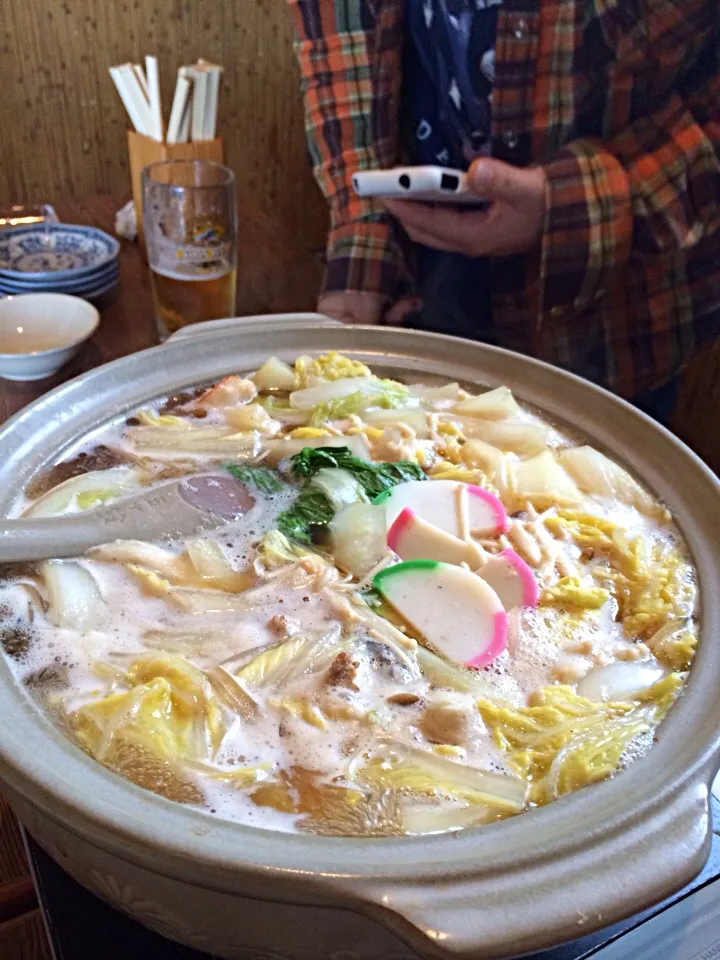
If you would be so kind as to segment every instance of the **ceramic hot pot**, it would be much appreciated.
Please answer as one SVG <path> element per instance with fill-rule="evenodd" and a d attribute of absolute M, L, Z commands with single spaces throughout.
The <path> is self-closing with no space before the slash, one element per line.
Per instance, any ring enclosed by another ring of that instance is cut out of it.
<path fill-rule="evenodd" d="M 79 437 L 153 398 L 234 372 L 252 371 L 271 353 L 291 362 L 298 354 L 336 349 L 371 364 L 375 370 L 414 380 L 446 378 L 489 387 L 505 383 L 519 398 L 576 431 L 632 470 L 674 513 L 698 567 L 701 596 L 700 645 L 686 691 L 659 729 L 655 748 L 615 779 L 581 790 L 544 807 L 492 825 L 445 835 L 366 839 L 292 835 L 226 822 L 144 791 L 95 763 L 58 732 L 13 679 L 5 661 L 0 663 L 0 780 L 17 814 L 44 849 L 79 883 L 148 927 L 195 948 L 235 960 L 413 960 L 419 958 L 496 958 L 518 955 L 588 933 L 651 905 L 689 881 L 702 867 L 710 845 L 709 786 L 717 769 L 720 743 L 720 482 L 687 447 L 633 408 L 588 383 L 536 361 L 476 343 L 425 333 L 300 322 L 273 323 L 257 317 L 141 352 L 82 375 L 24 409 L 0 430 L 0 515 L 7 511 L 15 494 L 40 469 L 64 455 Z"/>

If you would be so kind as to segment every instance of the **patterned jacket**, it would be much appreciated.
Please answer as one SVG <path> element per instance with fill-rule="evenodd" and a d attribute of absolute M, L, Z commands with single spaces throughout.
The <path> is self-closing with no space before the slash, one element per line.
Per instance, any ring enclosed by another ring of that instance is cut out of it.
<path fill-rule="evenodd" d="M 664 383 L 702 344 L 720 333 L 720 0 L 505 0 L 499 16 L 492 126 L 492 155 L 516 165 L 543 165 L 548 177 L 548 210 L 540 248 L 530 255 L 493 261 L 493 316 L 500 345 L 527 352 L 631 396 Z M 394 300 L 407 269 L 394 227 L 373 203 L 353 195 L 350 179 L 354 170 L 392 166 L 401 159 L 399 112 L 402 74 L 403 0 L 290 0 L 295 16 L 310 151 L 316 176 L 332 212 L 325 289 L 374 291 Z"/>

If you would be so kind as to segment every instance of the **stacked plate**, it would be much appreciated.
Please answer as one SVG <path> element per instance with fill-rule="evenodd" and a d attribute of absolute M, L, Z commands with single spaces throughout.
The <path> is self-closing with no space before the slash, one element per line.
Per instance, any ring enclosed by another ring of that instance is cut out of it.
<path fill-rule="evenodd" d="M 70 294 L 90 300 L 98 299 L 113 290 L 119 279 L 119 242 L 101 230 L 92 227 L 43 223 L 24 227 L 16 227 L 0 233 L 0 296 L 24 293 L 46 291 Z"/>

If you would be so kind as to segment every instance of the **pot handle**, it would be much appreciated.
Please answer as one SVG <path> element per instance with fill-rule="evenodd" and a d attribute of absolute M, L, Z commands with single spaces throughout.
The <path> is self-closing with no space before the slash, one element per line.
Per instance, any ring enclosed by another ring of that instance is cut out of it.
<path fill-rule="evenodd" d="M 565 856 L 542 855 L 543 836 L 537 836 L 538 855 L 527 864 L 473 865 L 461 876 L 438 880 L 429 868 L 411 882 L 380 884 L 367 894 L 371 914 L 411 942 L 423 956 L 490 960 L 534 952 L 594 932 L 662 900 L 682 888 L 700 872 L 708 856 L 711 838 L 708 785 L 694 781 L 648 814 L 632 818 L 628 823 L 594 841 L 591 830 Z"/>
<path fill-rule="evenodd" d="M 245 325 L 249 323 L 261 323 L 267 326 L 280 326 L 285 327 L 317 325 L 341 325 L 339 321 L 317 313 L 289 313 L 287 314 L 274 314 L 227 318 L 196 323 L 184 327 L 170 335 L 164 343 L 168 343 L 187 338 L 206 335 L 217 332 L 230 332 L 241 329 Z"/>

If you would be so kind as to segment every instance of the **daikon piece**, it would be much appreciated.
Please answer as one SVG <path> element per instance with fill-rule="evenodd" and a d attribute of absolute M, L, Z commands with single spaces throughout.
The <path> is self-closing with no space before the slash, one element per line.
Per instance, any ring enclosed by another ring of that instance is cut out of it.
<path fill-rule="evenodd" d="M 514 453 L 521 457 L 529 457 L 539 454 L 547 447 L 549 439 L 549 428 L 546 424 L 523 420 L 491 420 L 477 416 L 457 415 L 453 413 L 448 419 L 457 423 L 467 439 L 479 439 L 505 452 Z"/>
<path fill-rule="evenodd" d="M 574 480 L 558 462 L 551 451 L 547 450 L 542 453 L 518 464 L 515 473 L 516 489 L 518 498 L 530 501 L 537 509 L 542 510 L 555 505 L 564 506 L 576 504 L 582 501 L 582 495 Z"/>
<path fill-rule="evenodd" d="M 453 407 L 454 412 L 462 415 L 479 417 L 490 420 L 500 420 L 510 417 L 519 415 L 520 409 L 511 391 L 506 386 L 501 386 L 494 389 L 460 402 Z"/>
<path fill-rule="evenodd" d="M 295 375 L 290 365 L 273 356 L 266 360 L 253 376 L 252 380 L 259 391 L 272 391 L 276 390 L 289 391 L 293 390 L 295 381 Z"/>
<path fill-rule="evenodd" d="M 330 525 L 331 548 L 336 564 L 360 579 L 376 567 L 386 553 L 385 532 L 385 520 L 382 508 L 363 502 L 357 502 L 345 506 L 337 512 Z"/>
<path fill-rule="evenodd" d="M 619 661 L 589 671 L 577 685 L 577 693 L 592 700 L 630 700 L 660 680 L 667 672 L 655 662 Z"/>
<path fill-rule="evenodd" d="M 587 493 L 603 497 L 615 498 L 637 509 L 644 514 L 651 516 L 663 511 L 663 507 L 625 470 L 596 449 L 586 445 L 560 451 L 559 456 L 560 463 L 580 488 Z"/>

